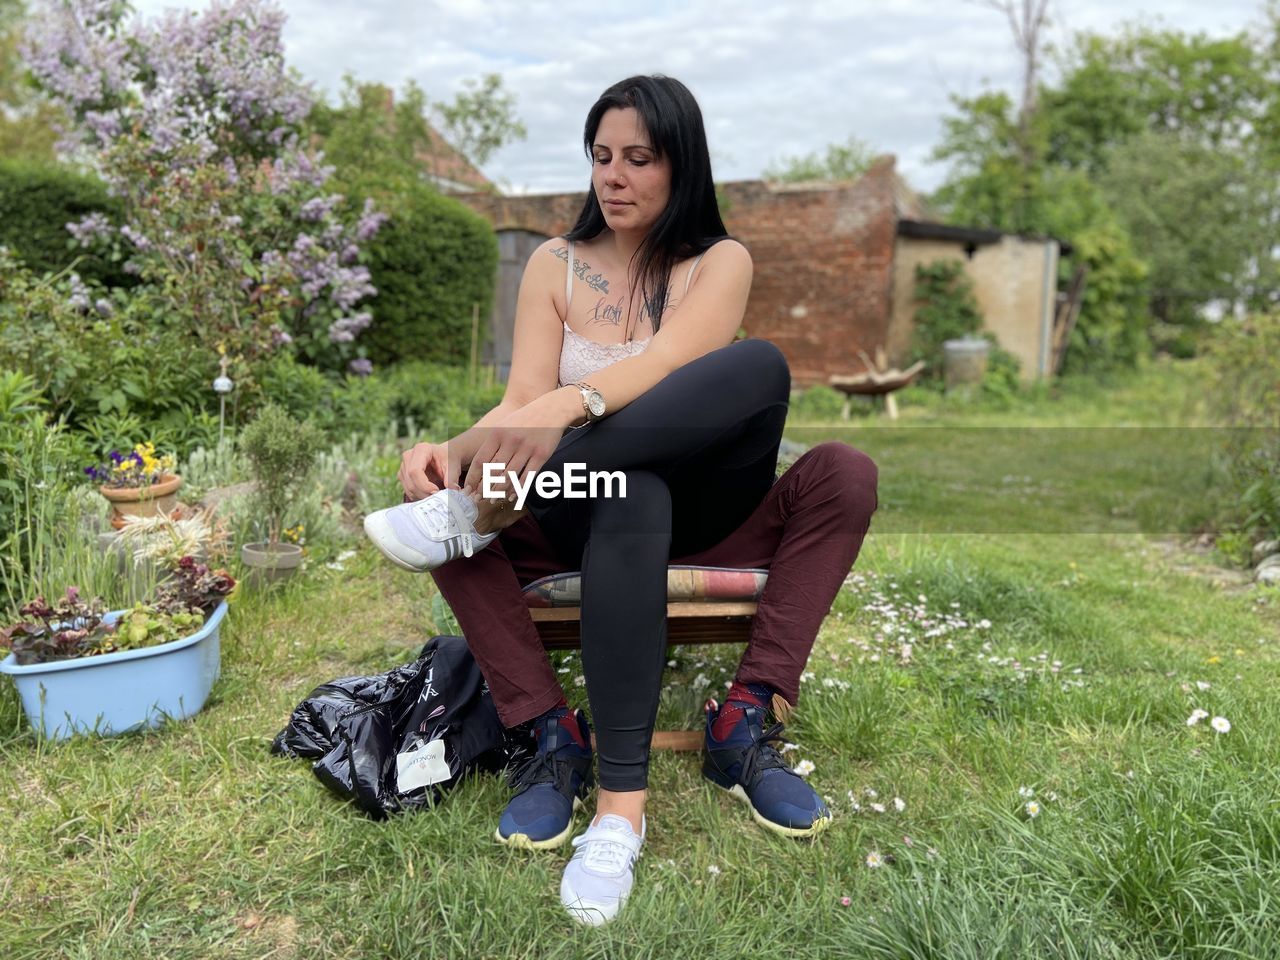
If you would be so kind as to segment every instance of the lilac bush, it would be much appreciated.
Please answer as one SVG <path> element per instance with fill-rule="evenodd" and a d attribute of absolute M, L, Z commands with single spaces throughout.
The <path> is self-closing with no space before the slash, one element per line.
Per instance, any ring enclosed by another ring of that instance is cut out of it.
<path fill-rule="evenodd" d="M 146 282 L 139 295 L 157 298 L 157 320 L 184 324 L 203 345 L 249 362 L 287 347 L 320 366 L 338 369 L 360 359 L 355 341 L 372 317 L 357 304 L 376 293 L 360 251 L 387 217 L 368 204 L 358 212 L 325 188 L 332 171 L 302 141 L 299 129 L 313 102 L 311 91 L 286 68 L 281 37 L 284 13 L 262 0 L 215 1 L 204 12 L 172 11 L 145 23 L 119 0 L 47 0 L 34 11 L 24 50 L 34 78 L 66 113 L 60 149 L 92 165 L 124 202 L 125 221 L 117 232 L 97 213 L 66 227 L 84 246 L 117 242 L 129 270 Z"/>

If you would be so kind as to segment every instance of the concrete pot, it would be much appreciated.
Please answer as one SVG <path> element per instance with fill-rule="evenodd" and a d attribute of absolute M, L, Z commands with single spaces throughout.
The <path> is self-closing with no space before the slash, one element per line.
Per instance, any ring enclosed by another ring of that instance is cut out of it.
<path fill-rule="evenodd" d="M 945 384 L 948 391 L 960 387 L 967 389 L 981 383 L 985 374 L 990 347 L 990 343 L 982 338 L 949 339 L 943 343 Z"/>
<path fill-rule="evenodd" d="M 246 579 L 255 586 L 285 581 L 291 578 L 300 566 L 302 559 L 302 548 L 296 544 L 257 542 L 244 544 L 241 548 L 241 561 L 248 570 Z"/>

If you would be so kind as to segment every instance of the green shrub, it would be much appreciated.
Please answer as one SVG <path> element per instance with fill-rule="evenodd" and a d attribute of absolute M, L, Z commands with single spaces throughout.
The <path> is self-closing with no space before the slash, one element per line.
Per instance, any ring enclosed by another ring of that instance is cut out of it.
<path fill-rule="evenodd" d="M 1021 363 L 1017 356 L 999 346 L 996 342 L 994 335 L 985 332 L 984 336 L 990 344 L 987 365 L 981 386 L 982 392 L 986 397 L 1001 401 L 1010 401 L 1018 395 L 1022 386 L 1020 377 Z"/>
<path fill-rule="evenodd" d="M 1219 422 L 1243 429 L 1227 431 L 1230 488 L 1223 524 L 1260 540 L 1280 536 L 1280 439 L 1276 427 L 1280 419 L 1280 312 L 1253 314 L 1241 322 L 1226 318 L 1216 336 L 1206 342 L 1209 377 L 1204 389 Z"/>
<path fill-rule="evenodd" d="M 65 420 L 70 428 L 107 440 L 94 451 L 103 455 L 123 438 L 130 444 L 145 436 L 181 455 L 216 438 L 218 405 L 210 385 L 218 369 L 215 356 L 194 348 L 190 336 L 157 320 L 155 303 L 145 296 L 146 288 L 108 293 L 102 288 L 37 277 L 25 266 L 0 253 L 0 367 L 30 371 L 52 415 Z"/>
<path fill-rule="evenodd" d="M 465 364 L 470 357 L 474 305 L 478 303 L 482 338 L 486 333 L 493 300 L 497 261 L 496 235 L 487 221 L 460 202 L 441 195 L 425 185 L 416 185 L 379 200 L 381 208 L 391 211 L 391 218 L 368 245 L 365 259 L 378 292 L 369 304 L 374 322 L 359 341 L 375 364 L 388 365 L 405 359 Z"/>
<path fill-rule="evenodd" d="M 963 263 L 956 260 L 941 260 L 926 264 L 917 264 L 915 272 L 914 302 L 918 304 L 914 313 L 914 329 L 908 365 L 924 359 L 926 366 L 924 379 L 939 382 L 943 371 L 945 341 L 976 333 L 981 328 L 983 319 L 974 296 L 972 282 L 965 273 Z"/>
<path fill-rule="evenodd" d="M 844 395 L 828 385 L 817 384 L 800 392 L 791 399 L 789 410 L 789 418 L 797 420 L 814 420 L 823 421 L 841 418 L 845 401 Z"/>
<path fill-rule="evenodd" d="M 395 389 L 377 376 L 363 377 L 348 375 L 340 377 L 297 362 L 291 355 L 281 353 L 260 367 L 262 398 L 281 406 L 294 417 L 312 420 L 331 441 L 339 440 L 353 433 L 366 433 L 382 429 L 395 412 Z"/>
<path fill-rule="evenodd" d="M 111 286 L 129 286 L 134 282 L 118 265 L 99 255 L 86 253 L 78 248 L 65 225 L 69 222 L 78 222 L 90 213 L 101 212 L 111 221 L 119 220 L 120 203 L 108 195 L 105 186 L 97 179 L 79 174 L 65 167 L 10 160 L 0 162 L 0 245 L 7 246 L 37 274 L 57 273 L 80 258 L 73 268 L 81 277 Z"/>
<path fill-rule="evenodd" d="M 412 421 L 423 433 L 416 440 L 428 436 L 442 440 L 472 426 L 477 420 L 500 402 L 504 391 L 503 385 L 483 378 L 472 387 L 467 368 L 426 362 L 406 362 L 374 375 L 390 387 L 393 397 L 393 414 L 402 421 Z"/>
<path fill-rule="evenodd" d="M 323 444 L 323 435 L 320 429 L 309 421 L 298 421 L 278 405 L 269 402 L 261 408 L 256 417 L 241 433 L 239 440 L 240 449 L 248 462 L 254 479 L 256 503 L 267 521 L 268 542 L 279 542 L 286 512 L 300 493 L 301 486 L 313 467 Z"/>

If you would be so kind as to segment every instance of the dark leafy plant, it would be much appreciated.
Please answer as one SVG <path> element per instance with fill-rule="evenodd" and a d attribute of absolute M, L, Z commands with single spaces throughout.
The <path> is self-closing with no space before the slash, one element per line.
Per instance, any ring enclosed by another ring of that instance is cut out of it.
<path fill-rule="evenodd" d="M 86 601 L 80 597 L 78 588 L 72 586 L 52 605 L 41 595 L 20 608 L 20 615 L 27 619 L 0 630 L 0 645 L 11 649 L 19 666 L 82 657 L 118 650 L 115 639 L 116 625 L 102 622 L 107 609 L 101 597 Z"/>
<path fill-rule="evenodd" d="M 198 611 L 207 616 L 225 599 L 232 593 L 236 586 L 236 580 L 224 569 L 213 569 L 191 556 L 184 556 L 179 561 L 172 577 L 157 588 L 154 605 L 160 612 L 171 613 Z"/>
<path fill-rule="evenodd" d="M 981 327 L 983 318 L 973 293 L 973 284 L 965 274 L 962 262 L 950 260 L 941 260 L 916 266 L 914 296 L 917 305 L 914 315 L 914 327 L 910 361 L 925 360 L 927 377 L 935 379 L 941 376 L 943 362 L 943 344 L 948 340 L 976 333 Z"/>

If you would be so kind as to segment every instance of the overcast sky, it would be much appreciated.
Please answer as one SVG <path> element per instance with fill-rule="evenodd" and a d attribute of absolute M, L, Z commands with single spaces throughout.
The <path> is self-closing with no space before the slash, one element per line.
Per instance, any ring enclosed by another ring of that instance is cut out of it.
<path fill-rule="evenodd" d="M 412 78 L 434 99 L 447 100 L 463 88 L 463 80 L 496 71 L 517 99 L 516 112 L 528 129 L 528 139 L 504 148 L 483 168 L 486 175 L 512 193 L 585 189 L 589 169 L 580 141 L 585 114 L 603 88 L 634 73 L 666 73 L 689 85 L 704 112 L 717 180 L 754 179 L 770 162 L 813 151 L 854 136 L 898 158 L 898 169 L 916 189 L 928 192 L 944 179 L 946 165 L 927 161 L 950 109 L 949 94 L 972 96 L 991 86 L 1018 95 L 1021 66 L 1006 17 L 983 3 L 930 0 L 831 0 L 805 3 L 710 0 L 652 0 L 648 3 L 568 0 L 283 0 L 287 60 L 321 91 L 334 98 L 344 72 L 397 87 Z M 1263 23 L 1263 0 L 1051 0 L 1048 40 L 1061 45 L 1078 29 L 1113 33 L 1125 21 L 1139 21 L 1192 33 L 1225 36 Z M 202 8 L 202 0 L 134 0 L 145 16 L 169 7 Z"/>

